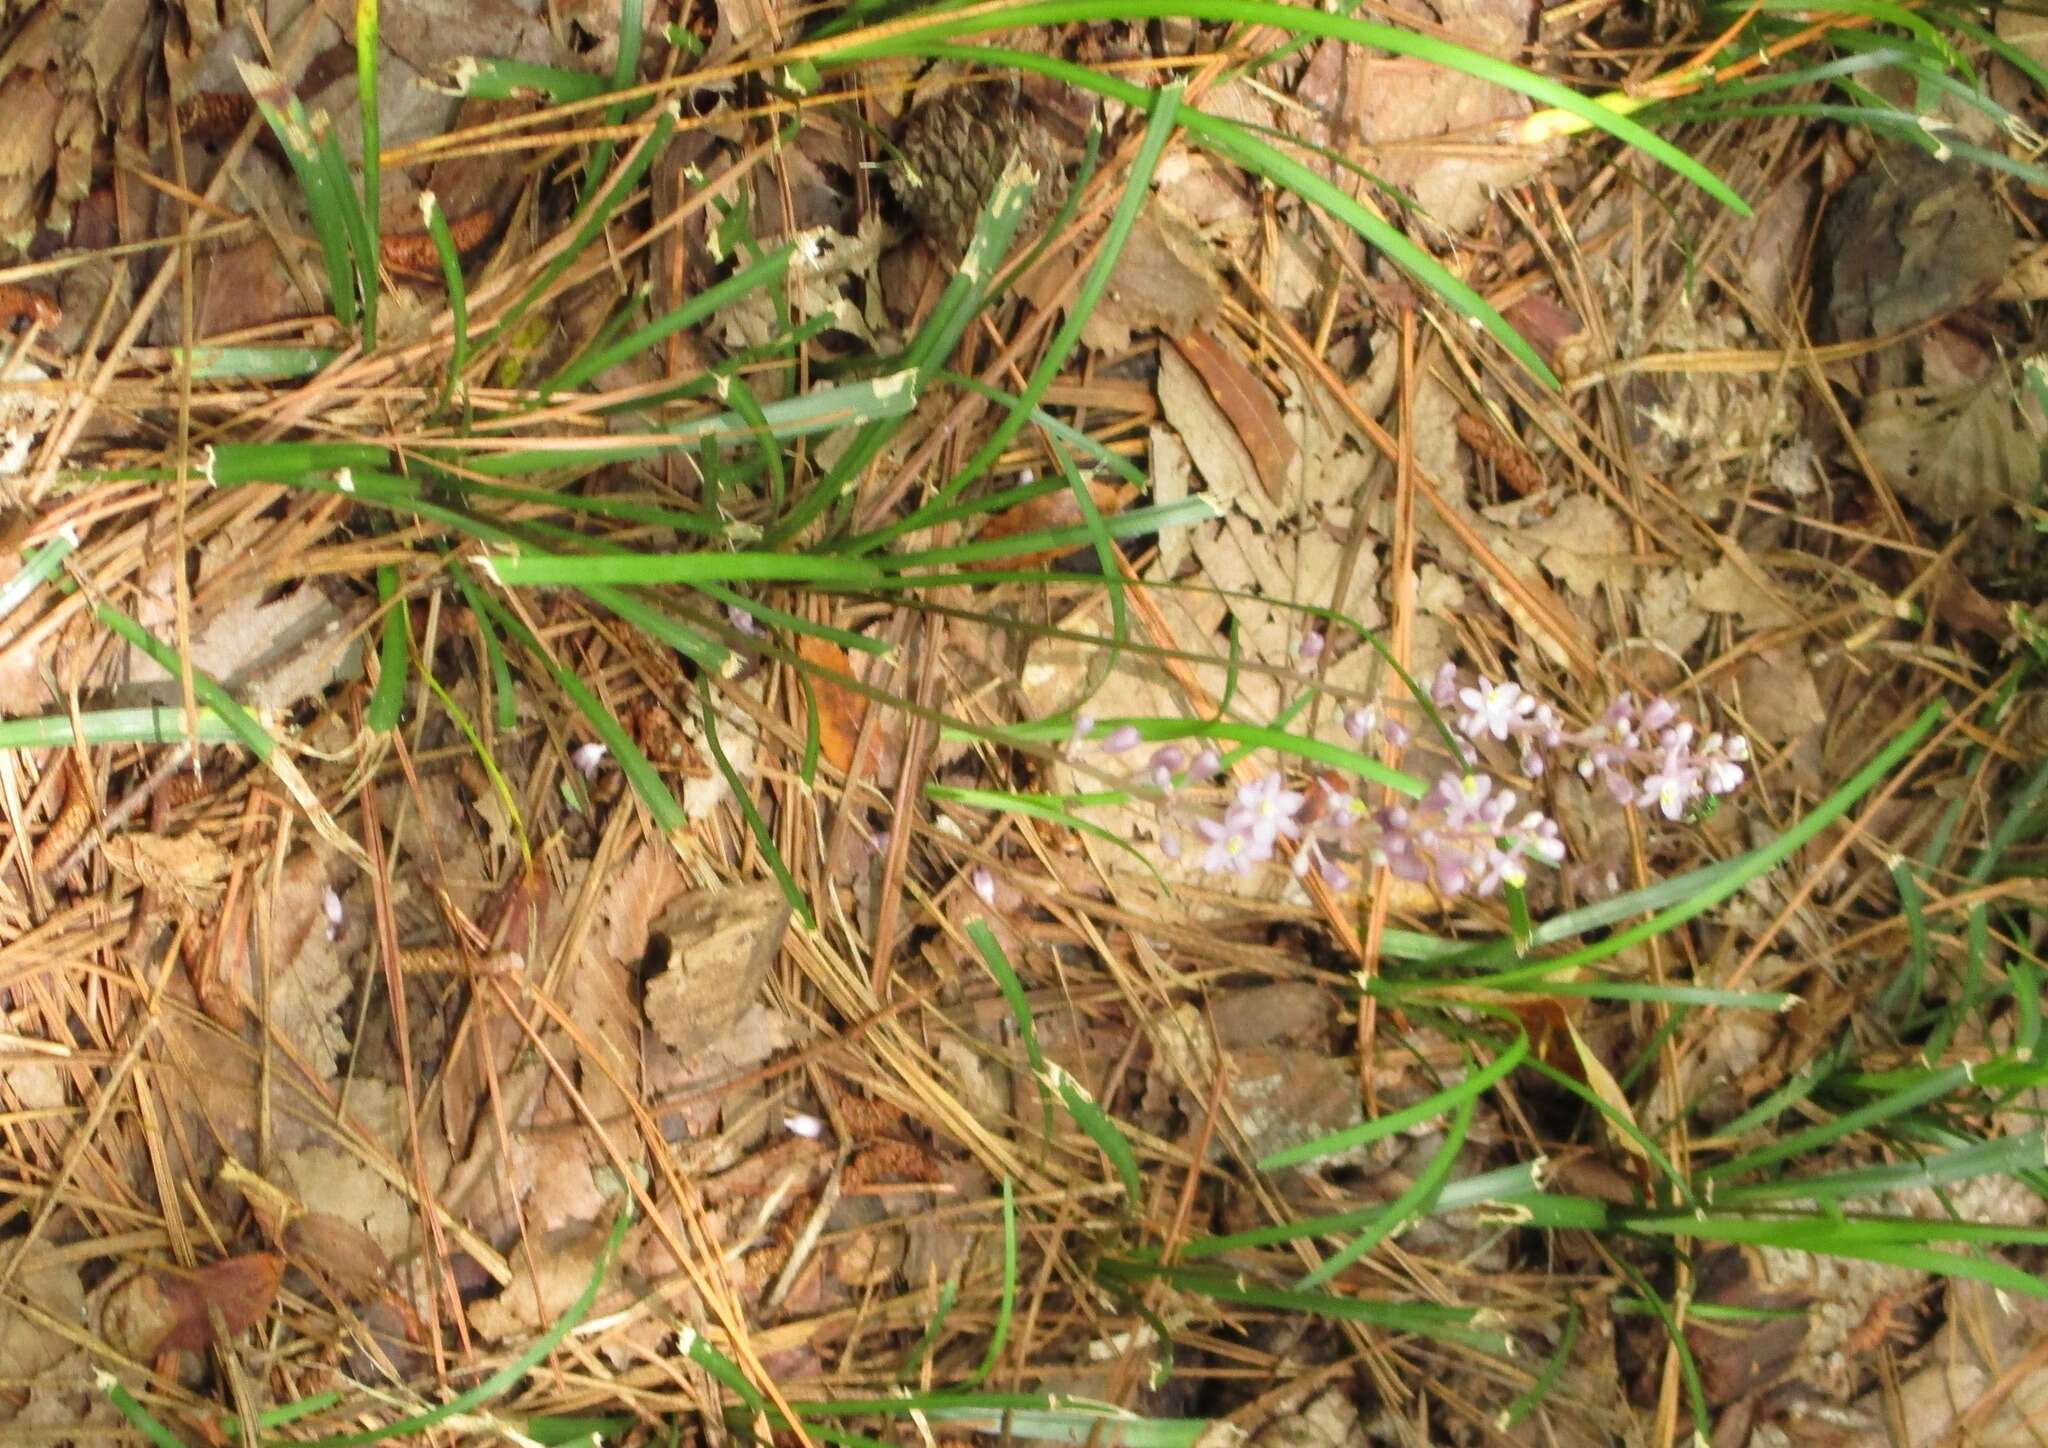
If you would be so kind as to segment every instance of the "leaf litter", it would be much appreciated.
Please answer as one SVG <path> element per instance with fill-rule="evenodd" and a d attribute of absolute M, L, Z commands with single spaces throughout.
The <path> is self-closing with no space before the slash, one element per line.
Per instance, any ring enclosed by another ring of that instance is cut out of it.
<path fill-rule="evenodd" d="M 1049 406 L 1143 464 L 1151 496 L 1090 476 L 1096 510 L 1204 497 L 1216 516 L 1129 547 L 1131 632 L 1114 668 L 1100 666 L 1111 624 L 1092 553 L 1038 551 L 999 561 L 1047 569 L 1044 585 L 978 582 L 964 573 L 952 616 L 917 619 L 907 659 L 871 657 L 806 633 L 713 688 L 714 759 L 694 679 L 615 621 L 534 591 L 528 624 L 619 717 L 678 800 L 683 824 L 665 837 L 634 813 L 616 741 L 580 756 L 589 721 L 559 698 L 524 690 L 499 717 L 480 683 L 500 638 L 409 596 L 398 615 L 453 711 L 410 687 L 406 722 L 365 743 L 375 596 L 357 581 L 394 536 L 342 522 L 326 501 L 271 498 L 239 510 L 202 500 L 178 517 L 189 552 L 145 557 L 145 519 L 159 543 L 174 521 L 153 499 L 78 512 L 90 546 L 74 579 L 114 591 L 160 636 L 182 635 L 195 667 L 266 713 L 302 724 L 299 762 L 386 863 L 381 878 L 308 840 L 291 811 L 245 769 L 220 788 L 91 829 L 69 881 L 30 880 L 30 845 L 56 828 L 62 756 L 50 748 L 11 757 L 0 791 L 14 864 L 0 893 L 10 1033 L 47 1051 L 8 1063 L 3 1086 L 42 1241 L 6 1268 L 0 1418 L 111 1424 L 88 1353 L 21 1327 L 53 1320 L 158 1368 L 157 1385 L 189 1394 L 254 1324 L 320 1345 L 303 1393 L 389 1366 L 421 1382 L 467 1335 L 509 1351 L 545 1329 L 586 1287 L 623 1194 L 655 1204 L 596 1301 L 616 1401 L 662 1415 L 708 1411 L 696 1379 L 657 1402 L 633 1374 L 658 1360 L 667 1374 L 676 1326 L 822 1396 L 891 1380 L 925 1331 L 939 1383 L 970 1372 L 998 1313 L 999 1182 L 1025 1200 L 1025 1267 L 1036 1293 L 1020 1386 L 1079 1381 L 1161 1418 L 1241 1411 L 1259 1443 L 1414 1441 L 1407 1422 L 1503 1406 L 1506 1369 L 1221 1311 L 1195 1293 L 1164 1305 L 1190 1329 L 1179 1386 L 1138 1388 L 1122 1366 L 1140 1323 L 1075 1269 L 1102 1252 L 1113 1217 L 1135 1241 L 1386 1206 L 1436 1170 L 1440 1116 L 1304 1171 L 1258 1176 L 1247 1161 L 1416 1103 L 1475 1068 L 1439 1018 L 1363 1053 L 1355 971 L 1304 887 L 1211 879 L 1154 857 L 1160 878 L 1096 836 L 893 794 L 904 779 L 963 788 L 1101 789 L 1086 754 L 930 738 L 864 692 L 922 684 L 950 717 L 1005 726 L 1095 716 L 1270 723 L 1305 690 L 1321 691 L 1297 727 L 1349 748 L 1346 709 L 1370 703 L 1419 725 L 1378 656 L 1328 609 L 1394 637 L 1426 680 L 1447 659 L 1554 680 L 1562 702 L 1589 714 L 1584 659 L 1646 692 L 1697 681 L 1767 752 L 1773 811 L 1789 819 L 1860 760 L 1865 717 L 1899 717 L 1912 690 L 1877 674 L 1869 641 L 1931 649 L 1871 601 L 1907 599 L 1934 533 L 1890 538 L 1877 559 L 1846 550 L 1886 521 L 1855 465 L 1936 530 L 1967 528 L 2039 489 L 2020 369 L 1986 369 L 1977 337 L 2004 325 L 1989 263 L 1932 315 L 1977 310 L 1918 350 L 1828 382 L 1849 402 L 1847 431 L 1770 368 L 1719 372 L 1713 359 L 1778 344 L 1765 319 L 1714 287 L 1644 281 L 1677 222 L 1561 147 L 1479 146 L 1529 105 L 1493 86 L 1325 42 L 1278 63 L 1289 87 L 1238 78 L 1195 98 L 1204 110 L 1345 148 L 1414 204 L 1417 232 L 1484 272 L 1526 221 L 1530 182 L 1554 196 L 1574 244 L 1545 259 L 1517 315 L 1572 388 L 1555 399 L 1491 369 L 1461 336 L 1397 357 L 1399 287 L 1354 241 L 1212 155 L 1176 147 Z M 1813 1427 L 1816 1402 L 1875 1431 L 1894 1381 L 1930 1432 L 1942 1394 L 2004 1381 L 2023 1314 L 1917 1271 L 1857 1274 L 1802 1254 L 1703 1258 L 1693 1300 L 1791 1327 L 1686 1326 L 1724 1437 L 1753 1423 Z M 1654 1170 L 1617 1122 L 1661 1142 L 1704 1136 L 1777 1087 L 1814 1046 L 1806 1018 L 1720 1016 L 1667 1082 L 1628 1069 L 1665 1017 L 1649 1007 L 1531 996 L 1546 1059 L 1609 1113 L 1605 1126 L 1525 1075 L 1475 1113 L 1447 1180 L 1554 1155 L 1628 1202 Z M 657 291 L 710 279 L 723 228 L 768 246 L 807 237 L 784 296 L 753 295 L 715 315 L 678 353 L 699 360 L 773 342 L 793 321 L 826 320 L 814 356 L 834 361 L 909 337 L 944 280 L 942 253 L 898 232 L 861 169 L 882 158 L 853 126 L 795 120 L 755 198 L 754 233 L 729 211 L 692 214 Z M 1537 1411 L 1559 1442 L 1680 1423 L 1666 1338 L 1644 1339 L 1638 1409 L 1599 1393 L 1619 1362 L 1611 1265 L 1580 1256 L 1561 1286 L 1527 1249 L 1535 1239 L 1481 1213 L 1420 1217 L 1341 1283 L 1357 1301 L 1485 1302 L 1527 1347 L 1558 1350 L 1561 1293 L 1589 1324 L 1561 1359 L 1560 1396 Z M 579 9 L 580 49 L 510 5 L 453 25 L 445 11 L 386 5 L 388 148 L 488 118 L 418 84 L 464 46 L 602 73 L 618 51 L 609 16 Z M 1749 983 L 1803 993 L 1846 1018 L 1866 991 L 1834 958 L 1852 924 L 1897 921 L 1897 904 L 1863 863 L 1825 883 L 1826 911 L 1798 899 L 1799 881 L 1755 889 L 1683 946 L 1719 961 L 1791 933 L 1799 954 L 1764 955 Z M 233 190 L 248 238 L 203 255 L 197 335 L 316 311 L 318 280 L 275 238 L 305 229 L 273 160 L 254 159 Z M 11 715 L 131 694 L 166 711 L 182 707 L 173 676 L 125 650 L 119 669 L 79 652 L 78 607 L 48 599 L 0 623 L 0 705 Z M 1714 857 L 1762 825 L 1638 820 L 1625 826 L 1573 778 L 1543 784 L 1579 834 L 1560 903 L 1584 903 Z M 1753 225 L 1770 240 L 1707 230 L 1699 261 L 1768 311 L 1795 304 L 1805 255 L 1790 242 L 1819 194 L 1819 167 L 1773 178 L 1774 209 Z M 637 318 L 636 220 L 539 335 L 503 341 L 499 385 L 565 361 L 617 315 Z M 550 183 L 523 162 L 489 161 L 470 184 L 503 210 L 475 281 L 486 291 L 538 244 Z M 1854 259 L 1831 323 L 1904 316 L 1897 293 L 1928 269 L 1925 237 Z M 77 203 L 58 127 L 0 158 L 0 214 Z M 1148 1200 L 1121 1204 L 1116 1170 L 1046 1083 L 1073 1081 L 1136 1141 Z M 722 81 L 690 99 L 704 113 L 689 164 L 713 179 L 756 134 Z M 1524 5 L 1475 5 L 1427 18 L 1500 56 L 1545 24 Z M 774 7 L 720 5 L 706 58 L 744 58 L 796 33 Z M 958 928 L 990 915 L 1036 1022 L 1030 1043 Z M 715 449 L 670 467 L 620 467 L 613 497 L 699 498 Z M 110 104 L 118 66 L 45 58 L 72 123 Z M 816 624 L 881 636 L 901 615 L 830 596 L 772 595 Z M 395 427 L 399 394 L 299 397 L 344 434 Z M 290 70 L 350 147 L 351 72 L 331 58 Z M 1895 1194 L 1872 1205 L 2038 1222 L 2038 1201 Z M 97 749 L 90 797 L 112 808 L 148 776 L 132 746 Z M 233 25 L 181 55 L 180 87 L 200 89 L 248 38 Z M 1147 801 L 1093 809 L 1086 819 L 1151 853 L 1160 819 Z M 410 345 L 441 313 L 431 269 L 390 295 Z M 1078 518 L 1068 495 L 994 515 L 981 541 Z M 1394 929 L 1499 928 L 1389 891 Z M 1275 342 L 1276 322 L 1317 338 L 1345 400 Z M 9 414 L 15 479 L 56 415 Z M 821 922 L 796 924 L 766 842 L 794 871 Z M 1357 426 L 1350 407 L 1396 427 L 1413 405 L 1403 457 Z M 1228 1260 L 1248 1282 L 1300 1274 L 1247 1250 Z M 386 169 L 385 220 L 412 214 L 410 176 Z M 830 385 L 762 369 L 764 401 Z M 2031 1385 L 1979 1415 L 2017 1433 Z M 1399 517 L 1416 518 L 1414 576 L 1397 577 Z M 1024 297 L 1050 297 L 1077 253 L 1061 252 Z M 1666 1094 L 1714 1098 L 1696 1121 L 1668 1114 Z M 323 18 L 305 45 L 316 58 L 343 40 Z M 184 340 L 160 308 L 142 341 Z M 105 1112 L 109 1130 L 79 1149 L 78 1123 Z"/>

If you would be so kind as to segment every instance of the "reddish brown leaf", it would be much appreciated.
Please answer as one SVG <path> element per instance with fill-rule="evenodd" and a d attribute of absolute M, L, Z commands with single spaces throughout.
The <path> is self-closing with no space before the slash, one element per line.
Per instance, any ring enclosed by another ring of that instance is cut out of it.
<path fill-rule="evenodd" d="M 1074 527 L 1085 521 L 1071 489 L 1063 489 L 1036 497 L 992 515 L 975 536 L 975 542 L 984 543 L 1045 530 Z M 1045 549 L 978 560 L 965 566 L 976 571 L 1012 570 L 1039 566 L 1073 549 Z M 1121 512 L 1137 492 L 1128 486 L 1091 481 L 1088 488 L 1097 513 L 1107 515 Z"/>
<path fill-rule="evenodd" d="M 0 331 L 10 328 L 18 317 L 40 327 L 56 326 L 62 319 L 62 312 L 55 301 L 41 293 L 13 284 L 0 284 Z"/>
<path fill-rule="evenodd" d="M 150 1358 L 172 1351 L 200 1352 L 214 1344 L 213 1311 L 217 1309 L 226 1332 L 232 1334 L 247 1330 L 265 1317 L 275 1301 L 285 1260 L 274 1253 L 253 1253 L 217 1262 L 189 1274 L 168 1268 L 144 1270 L 111 1292 L 103 1310 L 102 1327 L 109 1340 L 129 1357 Z"/>
<path fill-rule="evenodd" d="M 1267 494 L 1275 504 L 1284 504 L 1288 469 L 1297 448 L 1267 387 L 1208 332 L 1199 328 L 1174 341 L 1178 351 L 1196 372 L 1229 421 L 1247 450 Z"/>
<path fill-rule="evenodd" d="M 1549 295 L 1538 292 L 1523 297 L 1505 311 L 1504 318 L 1532 345 L 1547 364 L 1556 367 L 1566 345 L 1582 333 L 1583 325 L 1579 318 Z"/>
<path fill-rule="evenodd" d="M 868 703 L 868 699 L 833 680 L 853 678 L 848 653 L 837 645 L 805 634 L 798 639 L 798 655 L 812 668 L 808 680 L 818 709 L 821 753 L 830 764 L 844 772 L 851 772 L 855 751 Z M 868 763 L 872 768 L 879 751 L 871 746 Z"/>

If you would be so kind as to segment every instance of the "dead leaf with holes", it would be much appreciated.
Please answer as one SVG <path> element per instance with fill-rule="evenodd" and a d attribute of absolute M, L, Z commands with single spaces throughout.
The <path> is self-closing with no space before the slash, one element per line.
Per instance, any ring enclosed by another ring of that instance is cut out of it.
<path fill-rule="evenodd" d="M 654 918 L 689 887 L 677 863 L 675 849 L 664 842 L 643 843 L 609 882 L 599 909 L 599 937 L 607 954 L 613 959 L 637 963 L 644 957 Z"/>
<path fill-rule="evenodd" d="M 2004 506 L 2016 506 L 2036 496 L 2043 478 L 2042 435 L 2039 411 L 2018 401 L 2009 374 L 1999 373 L 1978 386 L 1947 392 L 1909 387 L 1876 393 L 1866 401 L 1856 435 L 1878 470 L 1897 495 L 1938 521 L 1952 526 Z"/>

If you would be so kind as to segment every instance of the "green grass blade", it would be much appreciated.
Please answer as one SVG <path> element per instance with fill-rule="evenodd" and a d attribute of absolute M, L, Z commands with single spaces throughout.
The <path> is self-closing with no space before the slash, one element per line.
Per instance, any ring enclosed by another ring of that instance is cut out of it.
<path fill-rule="evenodd" d="M 816 920 L 808 901 L 789 870 L 775 843 L 773 834 L 754 802 L 745 782 L 729 762 L 719 739 L 717 719 L 708 678 L 699 677 L 700 720 L 707 750 L 724 778 L 784 896 L 805 929 L 816 930 Z"/>
<path fill-rule="evenodd" d="M 363 234 L 366 245 L 357 267 L 363 290 L 363 350 L 374 350 L 378 314 L 381 216 L 381 142 L 377 51 L 380 26 L 378 0 L 355 0 L 356 78 L 362 137 L 362 202 Z"/>
<path fill-rule="evenodd" d="M 1314 1288 L 1330 1280 L 1417 1216 L 1424 1215 L 1446 1180 L 1465 1142 L 1478 1098 L 1469 1096 L 1458 1103 L 1445 1138 L 1422 1172 L 1391 1202 L 1367 1222 L 1360 1233 L 1296 1283 L 1298 1289 Z"/>
<path fill-rule="evenodd" d="M 678 554 L 613 553 L 579 556 L 531 552 L 479 554 L 472 561 L 482 574 L 505 586 L 562 586 L 730 583 L 735 581 L 797 583 L 851 590 L 873 589 L 885 582 L 881 569 L 872 563 L 811 554 L 737 551 Z"/>
<path fill-rule="evenodd" d="M 1101 1149 L 1116 1171 L 1124 1190 L 1127 1211 L 1135 1212 L 1140 1205 L 1142 1188 L 1136 1157 L 1127 1139 L 1111 1117 L 1101 1109 L 1084 1087 L 1056 1063 L 1047 1063 L 1048 1081 L 1070 1116 L 1087 1136 Z"/>
<path fill-rule="evenodd" d="M 2035 1131 L 1978 1142 L 1918 1160 L 1788 1179 L 1755 1185 L 1717 1188 L 1713 1204 L 1722 1209 L 1748 1207 L 1780 1201 L 1837 1202 L 1854 1198 L 1873 1198 L 1882 1193 L 1935 1187 L 1990 1175 L 2007 1175 L 2039 1168 L 2045 1165 L 2043 1132 Z"/>
<path fill-rule="evenodd" d="M 567 365 L 540 388 L 542 396 L 579 387 L 594 376 L 700 322 L 785 273 L 795 244 L 781 245 L 734 274 L 698 292 L 669 312 L 618 340 Z"/>
<path fill-rule="evenodd" d="M 1469 1071 L 1465 1080 L 1410 1106 L 1267 1155 L 1255 1164 L 1264 1172 L 1285 1169 L 1351 1150 L 1438 1117 L 1483 1094 L 1528 1058 L 1529 1044 L 1526 1034 L 1520 1034 L 1480 1069 Z"/>
<path fill-rule="evenodd" d="M 469 608 L 482 644 L 495 698 L 497 728 L 503 733 L 517 727 L 517 703 L 508 660 L 500 636 L 488 612 L 480 602 L 480 587 L 466 569 L 452 569 L 452 575 Z"/>
<path fill-rule="evenodd" d="M 380 602 L 385 611 L 381 629 L 378 676 L 367 713 L 366 724 L 373 734 L 386 734 L 396 727 L 402 710 L 410 641 L 407 608 L 400 594 L 396 568 L 385 564 L 378 569 L 377 579 Z"/>
<path fill-rule="evenodd" d="M 633 86 L 637 79 L 645 22 L 642 0 L 620 0 L 617 33 L 617 51 L 611 82 L 612 90 L 624 90 Z M 587 200 L 610 162 L 614 151 L 614 143 L 607 138 L 598 142 L 586 163 L 578 195 Z M 624 120 L 626 111 L 625 103 L 615 102 L 603 111 L 602 124 L 607 127 L 616 126 Z"/>
<path fill-rule="evenodd" d="M 504 635 L 513 639 L 544 669 L 604 744 L 660 832 L 665 835 L 688 828 L 688 816 L 622 724 L 570 669 L 558 664 L 518 618 L 480 587 L 467 595 Z"/>
<path fill-rule="evenodd" d="M 985 1381 L 999 1363 L 1005 1347 L 1014 1312 L 1019 1268 L 1016 1206 L 1013 1183 L 1006 1177 L 1002 1184 L 1002 1286 L 997 1312 L 981 1362 L 961 1386 L 971 1389 Z"/>
<path fill-rule="evenodd" d="M 509 59 L 477 59 L 466 65 L 456 79 L 461 94 L 479 99 L 496 100 L 520 99 L 536 94 L 558 104 L 589 100 L 606 92 L 606 79 L 585 72 Z"/>
<path fill-rule="evenodd" d="M 1568 1365 L 1582 1321 L 1581 1308 L 1575 1303 L 1570 1305 L 1557 1349 L 1553 1352 L 1529 1389 L 1518 1395 L 1498 1417 L 1495 1424 L 1497 1430 L 1504 1433 L 1511 1432 L 1548 1398 Z"/>
<path fill-rule="evenodd" d="M 420 201 L 423 219 L 435 247 L 449 301 L 452 333 L 450 358 L 441 395 L 441 405 L 446 406 L 455 396 L 467 365 L 469 348 L 466 288 L 459 254 L 442 207 L 432 191 L 422 191 Z"/>
<path fill-rule="evenodd" d="M 300 102 L 272 71 L 244 60 L 237 60 L 238 70 L 259 111 L 277 139 L 300 186 L 323 258 L 330 288 L 330 300 L 336 319 L 344 329 L 353 329 L 356 319 L 356 288 L 345 196 L 334 193 L 332 175 L 322 156 L 320 144 Z"/>
<path fill-rule="evenodd" d="M 1699 1174 L 1702 1182 L 1723 1181 L 1768 1165 L 1817 1150 L 1855 1132 L 1869 1128 L 1947 1096 L 1972 1081 L 1971 1067 L 1957 1064 L 1927 1074 L 1917 1082 L 1814 1126 L 1782 1136 L 1751 1152 L 1709 1168 Z"/>
<path fill-rule="evenodd" d="M 66 524 L 57 537 L 51 538 L 35 551 L 13 576 L 0 585 L 0 622 L 4 620 L 44 583 L 57 576 L 63 561 L 79 545 L 76 531 Z"/>
<path fill-rule="evenodd" d="M 966 931 L 1003 995 L 1018 1033 L 1041 1102 L 1043 1138 L 1050 1145 L 1053 1127 L 1051 1080 L 1036 1034 L 1033 1016 L 1025 988 L 985 920 L 976 917 L 967 922 Z"/>
<path fill-rule="evenodd" d="M 276 749 L 276 739 L 214 679 L 194 669 L 191 675 L 194 696 L 232 729 L 235 736 L 261 762 L 269 762 Z M 112 604 L 102 603 L 95 609 L 95 617 L 122 639 L 148 656 L 175 679 L 187 672 L 175 649 L 154 637 Z"/>
<path fill-rule="evenodd" d="M 186 1444 L 135 1398 L 131 1392 L 110 1373 L 101 1371 L 96 1374 L 97 1385 L 123 1418 L 157 1448 L 187 1448 Z"/>
<path fill-rule="evenodd" d="M 610 183 L 583 205 L 573 223 L 569 243 L 551 260 L 492 328 L 492 337 L 513 336 L 526 312 L 585 251 L 593 239 L 635 187 L 651 163 L 664 150 L 677 122 L 677 114 L 672 107 L 660 111 L 649 134 L 642 137 Z"/>

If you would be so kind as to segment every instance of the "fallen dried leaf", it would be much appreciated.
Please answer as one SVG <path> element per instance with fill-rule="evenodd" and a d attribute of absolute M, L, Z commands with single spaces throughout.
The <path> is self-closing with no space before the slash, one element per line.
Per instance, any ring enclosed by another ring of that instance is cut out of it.
<path fill-rule="evenodd" d="M 1733 557 L 1725 557 L 1694 581 L 1691 593 L 1691 607 L 1710 613 L 1736 614 L 1745 629 L 1754 631 L 1787 626 L 1798 621 L 1795 612 L 1761 581 L 1767 575 L 1753 563 Z"/>
<path fill-rule="evenodd" d="M 216 1341 L 212 1314 L 217 1311 L 228 1334 L 243 1332 L 266 1317 L 276 1299 L 285 1260 L 275 1253 L 253 1253 L 216 1262 L 188 1274 L 168 1267 L 140 1271 L 112 1291 L 102 1310 L 101 1327 L 111 1344 L 131 1359 L 147 1360 L 167 1351 L 204 1351 Z"/>
<path fill-rule="evenodd" d="M 231 857 L 216 843 L 197 831 L 173 837 L 148 833 L 129 833 L 106 839 L 102 850 L 112 869 L 149 890 L 192 909 L 209 902 L 231 866 Z"/>
<path fill-rule="evenodd" d="M 1154 193 L 1130 231 L 1102 299 L 1083 327 L 1084 345 L 1114 356 L 1130 349 L 1133 333 L 1154 328 L 1170 338 L 1212 325 L 1222 297 L 1221 266 L 1214 249 L 1184 214 Z"/>
<path fill-rule="evenodd" d="M 1260 480 L 1256 466 L 1243 440 L 1195 371 L 1176 347 L 1162 347 L 1159 356 L 1158 391 L 1163 418 L 1177 433 L 1208 488 L 1211 500 L 1222 509 L 1242 511 L 1263 521 L 1272 521 L 1279 513 Z"/>
<path fill-rule="evenodd" d="M 71 1343 L 12 1306 L 0 1316 L 0 1377 L 14 1383 L 33 1379 L 58 1364 L 74 1350 Z M 24 1268 L 8 1292 L 15 1302 L 30 1304 L 59 1323 L 81 1328 L 85 1320 L 85 1294 L 76 1268 L 62 1263 Z"/>
<path fill-rule="evenodd" d="M 656 934 L 666 939 L 670 953 L 667 968 L 649 983 L 645 997 L 646 1015 L 656 1035 L 670 1048 L 686 1056 L 710 1046 L 745 1014 L 764 984 L 781 944 L 792 911 L 777 885 L 770 881 L 687 896 L 656 921 Z"/>
<path fill-rule="evenodd" d="M 845 649 L 826 640 L 803 634 L 797 641 L 797 653 L 811 669 L 804 678 L 817 707 L 820 752 L 829 764 L 843 773 L 853 773 L 855 752 L 870 700 L 836 680 L 853 678 L 850 657 Z M 872 740 L 863 773 L 872 772 L 878 764 L 881 750 L 880 737 Z"/>
<path fill-rule="evenodd" d="M 2041 441 L 2017 405 L 2010 379 L 2001 373 L 1983 385 L 1949 393 L 1915 388 L 1882 391 L 1868 398 L 1856 434 L 1878 470 L 1901 497 L 1940 522 L 1954 524 L 2031 497 L 2041 483 L 2043 469 Z"/>
<path fill-rule="evenodd" d="M 391 1265 L 387 1255 L 367 1231 L 332 1214 L 315 1211 L 294 1218 L 283 1233 L 284 1246 L 293 1264 L 316 1278 L 330 1282 L 341 1297 L 357 1303 L 373 1300 L 384 1292 Z"/>
<path fill-rule="evenodd" d="M 1277 506 L 1286 505 L 1288 469 L 1297 449 L 1268 388 L 1209 332 L 1199 328 L 1174 339 L 1175 348 L 1201 378 L 1205 387 L 1229 420 L 1246 451 L 1270 500 Z"/>

